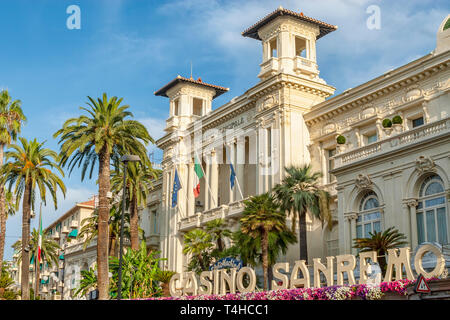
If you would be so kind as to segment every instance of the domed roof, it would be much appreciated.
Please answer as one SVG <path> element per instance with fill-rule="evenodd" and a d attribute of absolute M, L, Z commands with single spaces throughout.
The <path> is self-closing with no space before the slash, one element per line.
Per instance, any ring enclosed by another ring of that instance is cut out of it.
<path fill-rule="evenodd" d="M 448 14 L 445 19 L 441 23 L 437 33 L 437 42 L 436 47 L 435 54 L 437 54 L 450 50 L 450 14 Z"/>

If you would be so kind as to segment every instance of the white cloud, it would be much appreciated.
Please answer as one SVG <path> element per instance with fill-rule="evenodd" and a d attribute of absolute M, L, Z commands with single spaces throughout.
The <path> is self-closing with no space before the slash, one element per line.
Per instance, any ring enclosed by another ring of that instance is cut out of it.
<path fill-rule="evenodd" d="M 200 37 L 213 48 L 219 49 L 222 59 L 232 60 L 234 66 L 232 70 L 236 79 L 230 82 L 239 82 L 244 75 L 254 73 L 255 67 L 261 62 L 261 49 L 258 41 L 243 37 L 240 33 L 277 8 L 279 4 L 286 8 L 326 22 L 338 26 L 338 30 L 319 40 L 317 46 L 319 67 L 323 73 L 329 76 L 326 81 L 342 90 L 350 86 L 354 87 L 383 73 L 389 69 L 397 67 L 426 54 L 434 49 L 436 32 L 440 23 L 447 13 L 444 9 L 439 10 L 439 3 L 428 1 L 421 2 L 420 4 L 407 1 L 349 0 L 329 0 L 313 1 L 295 0 L 275 2 L 268 0 L 232 1 L 222 2 L 211 0 L 178 0 L 167 3 L 159 8 L 158 13 L 169 16 L 177 16 L 185 37 Z M 379 5 L 381 9 L 381 30 L 368 30 L 366 22 L 369 16 L 366 12 L 367 7 L 372 4 Z"/>

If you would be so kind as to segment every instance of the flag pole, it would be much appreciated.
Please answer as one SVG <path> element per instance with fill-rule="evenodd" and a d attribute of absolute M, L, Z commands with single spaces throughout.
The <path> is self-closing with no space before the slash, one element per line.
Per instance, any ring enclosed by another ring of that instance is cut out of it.
<path fill-rule="evenodd" d="M 214 208 L 217 207 L 217 204 L 214 197 L 212 193 L 212 191 L 209 185 L 208 180 L 206 177 L 206 174 L 204 170 L 201 161 L 200 163 L 200 159 L 196 150 L 194 148 L 195 156 L 196 154 L 198 161 L 199 159 L 200 168 L 201 168 L 205 178 L 205 182 L 207 186 L 210 193 L 212 199 L 214 203 Z"/>
<path fill-rule="evenodd" d="M 187 190 L 183 188 L 183 185 L 182 180 L 179 174 L 178 176 L 180 183 L 181 189 L 182 189 L 186 190 L 184 191 L 185 197 L 185 202 L 186 202 L 188 198 L 187 197 Z M 180 211 L 182 215 L 183 217 L 184 215 L 184 214 L 181 209 Z M 178 206 L 178 200 L 177 202 L 177 208 Z M 187 217 L 187 216 L 188 215 L 184 216 Z"/>
<path fill-rule="evenodd" d="M 241 189 L 238 178 L 236 173 L 235 171 L 235 176 L 236 182 L 238 189 L 239 192 L 241 196 L 241 199 L 244 199 L 243 194 L 241 190 Z M 233 162 L 232 163 L 231 157 L 228 157 L 228 161 L 229 160 L 231 165 L 233 165 Z M 235 167 L 233 166 L 233 170 Z"/>

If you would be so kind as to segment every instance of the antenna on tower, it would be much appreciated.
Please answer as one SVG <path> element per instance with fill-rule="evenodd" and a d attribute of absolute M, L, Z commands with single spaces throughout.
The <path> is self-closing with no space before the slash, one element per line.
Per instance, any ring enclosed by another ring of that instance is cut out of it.
<path fill-rule="evenodd" d="M 192 74 L 192 61 L 190 61 L 190 68 L 191 68 L 190 72 L 191 70 L 190 74 L 190 78 L 193 79 Z"/>

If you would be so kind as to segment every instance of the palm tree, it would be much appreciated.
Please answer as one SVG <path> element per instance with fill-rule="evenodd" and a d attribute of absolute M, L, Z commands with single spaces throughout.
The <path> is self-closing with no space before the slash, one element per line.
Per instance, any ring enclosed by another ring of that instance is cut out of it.
<path fill-rule="evenodd" d="M 21 100 L 12 100 L 7 90 L 2 90 L 0 93 L 0 169 L 3 165 L 4 161 L 4 148 L 9 145 L 12 141 L 16 141 L 17 136 L 20 132 L 22 123 L 26 120 L 21 108 Z M 9 210 L 5 209 L 5 200 L 6 202 L 3 185 L 0 185 L 0 266 L 2 265 L 4 253 L 4 249 L 6 230 L 6 222 Z"/>
<path fill-rule="evenodd" d="M 58 253 L 61 248 L 57 242 L 50 237 L 49 237 L 47 233 L 44 233 L 42 238 L 41 257 L 42 262 L 48 263 L 49 267 L 52 267 L 53 263 L 58 264 Z M 34 228 L 31 234 L 30 243 L 29 242 L 30 252 L 34 253 L 30 259 L 30 263 L 37 258 L 38 254 L 39 236 L 39 230 Z M 39 294 L 39 280 L 40 264 L 36 260 L 35 281 L 35 295 L 38 296 Z M 22 250 L 22 246 L 21 239 L 14 244 L 13 248 L 20 254 Z M 19 255 L 18 262 L 21 262 L 21 257 Z"/>
<path fill-rule="evenodd" d="M 139 225 L 138 206 L 145 206 L 147 202 L 147 198 L 152 188 L 152 180 L 157 179 L 158 175 L 156 171 L 152 167 L 150 162 L 147 157 L 146 159 L 141 159 L 142 164 L 133 163 L 129 163 L 127 169 L 127 180 L 126 182 L 128 194 L 127 199 L 130 215 L 130 225 L 131 247 L 134 251 L 139 249 Z M 112 172 L 111 179 L 111 188 L 113 192 L 117 194 L 123 190 L 123 168 L 121 171 L 119 166 Z"/>
<path fill-rule="evenodd" d="M 109 221 L 109 233 L 108 256 L 117 256 L 118 252 L 116 249 L 120 238 L 121 212 L 120 205 L 113 205 L 110 210 Z M 95 209 L 93 213 L 88 217 L 81 221 L 81 227 L 80 231 L 77 236 L 78 239 L 82 239 L 83 243 L 83 251 L 88 247 L 92 240 L 98 236 L 98 209 Z M 129 239 L 130 235 L 129 227 L 125 226 L 124 231 L 124 237 Z M 129 224 L 129 215 L 125 215 L 125 223 Z"/>
<path fill-rule="evenodd" d="M 22 261 L 29 261 L 30 216 L 31 210 L 34 209 L 34 204 L 36 189 L 38 189 L 40 198 L 45 206 L 47 192 L 49 192 L 53 200 L 55 209 L 57 209 L 57 189 L 59 188 L 65 197 L 66 188 L 63 182 L 56 172 L 63 176 L 65 176 L 60 166 L 56 163 L 59 159 L 57 153 L 49 149 L 43 147 L 44 143 L 40 143 L 35 139 L 32 141 L 28 141 L 24 138 L 19 138 L 21 145 L 11 145 L 11 150 L 5 153 L 7 162 L 0 170 L 0 185 L 8 183 L 8 191 L 11 191 L 14 184 L 14 194 L 17 207 L 22 197 Z M 22 299 L 29 300 L 29 266 L 23 262 L 21 278 Z"/>
<path fill-rule="evenodd" d="M 224 242 L 224 238 L 229 238 L 232 236 L 232 232 L 226 228 L 226 224 L 224 219 L 215 219 L 206 223 L 206 232 L 210 233 L 212 235 L 213 241 L 216 241 L 216 249 L 217 249 L 219 253 L 224 251 L 225 247 Z"/>
<path fill-rule="evenodd" d="M 300 260 L 307 260 L 308 257 L 307 244 L 306 216 L 309 211 L 315 217 L 319 219 L 324 223 L 326 221 L 331 228 L 332 224 L 332 217 L 329 208 L 329 194 L 318 186 L 318 181 L 322 174 L 318 172 L 313 173 L 310 165 L 306 165 L 302 167 L 295 167 L 293 166 L 285 168 L 287 174 L 280 184 L 276 185 L 273 189 L 275 198 L 281 209 L 293 215 L 292 224 L 292 231 L 296 230 L 296 220 L 298 215 L 299 223 L 299 234 Z"/>
<path fill-rule="evenodd" d="M 191 263 L 191 269 L 197 272 L 205 271 L 209 266 L 210 258 L 208 254 L 213 246 L 212 240 L 212 236 L 204 231 L 200 229 L 195 229 L 188 232 L 184 235 L 184 241 L 183 254 L 193 254 L 193 261 L 198 263 Z"/>
<path fill-rule="evenodd" d="M 18 209 L 18 207 L 14 198 L 13 193 L 9 191 L 4 187 L 3 192 L 0 196 L 5 200 L 3 202 L 4 206 L 3 213 L 3 217 L 0 217 L 0 265 L 2 265 L 3 261 L 4 248 L 6 235 L 6 222 L 9 217 L 15 214 Z"/>
<path fill-rule="evenodd" d="M 128 111 L 129 105 L 121 105 L 122 98 L 113 97 L 109 99 L 105 92 L 102 98 L 95 100 L 90 97 L 86 107 L 79 108 L 89 114 L 66 120 L 61 129 L 55 133 L 54 137 L 60 137 L 61 151 L 61 165 L 69 167 L 71 172 L 74 168 L 82 166 L 82 173 L 81 177 L 83 181 L 88 168 L 90 179 L 95 165 L 98 161 L 99 209 L 99 216 L 97 246 L 97 259 L 99 299 L 104 300 L 108 299 L 108 287 L 109 283 L 108 274 L 108 233 L 109 203 L 108 194 L 110 190 L 110 170 L 111 158 L 117 158 L 121 155 L 126 154 L 138 155 L 141 159 L 145 159 L 146 155 L 145 145 L 150 142 L 151 138 L 147 130 L 140 122 L 125 119 L 134 115 Z"/>
<path fill-rule="evenodd" d="M 360 249 L 360 252 L 375 251 L 377 252 L 378 260 L 380 267 L 384 275 L 386 269 L 386 260 L 385 255 L 388 249 L 397 248 L 409 243 L 406 240 L 406 236 L 398 231 L 395 227 L 391 227 L 382 232 L 369 232 L 370 237 L 366 238 L 358 238 L 354 239 L 354 248 Z"/>
<path fill-rule="evenodd" d="M 264 277 L 264 290 L 267 290 L 269 259 L 268 261 L 269 233 L 272 232 L 281 232 L 285 230 L 286 226 L 286 217 L 285 213 L 280 211 L 278 206 L 274 201 L 270 194 L 265 193 L 260 195 L 254 196 L 249 199 L 244 201 L 244 209 L 240 220 L 241 228 L 241 232 L 248 235 L 254 239 L 259 238 L 261 239 L 262 262 Z"/>
<path fill-rule="evenodd" d="M 245 265 L 257 266 L 262 264 L 261 243 L 261 237 L 253 238 L 239 230 L 233 234 L 233 240 L 234 244 L 231 248 L 229 256 L 239 256 Z M 272 268 L 282 254 L 286 254 L 289 245 L 297 242 L 297 238 L 294 232 L 288 229 L 285 224 L 284 231 L 278 232 L 270 231 L 268 237 L 268 280 L 270 285 L 272 278 Z"/>

